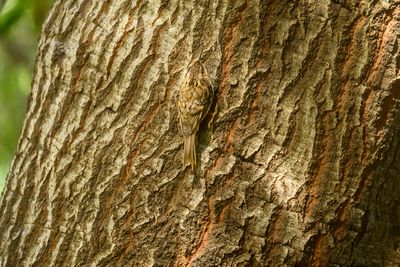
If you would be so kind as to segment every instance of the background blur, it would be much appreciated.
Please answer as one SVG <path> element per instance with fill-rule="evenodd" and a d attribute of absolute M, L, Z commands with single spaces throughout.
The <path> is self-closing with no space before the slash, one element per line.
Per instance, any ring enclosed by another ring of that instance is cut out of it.
<path fill-rule="evenodd" d="M 15 152 L 17 143 L 26 109 L 26 100 L 29 93 L 36 50 L 41 27 L 44 20 L 51 5 L 52 0 L 0 0 L 0 193 L 4 187 L 4 181 L 8 171 L 13 156 Z"/>

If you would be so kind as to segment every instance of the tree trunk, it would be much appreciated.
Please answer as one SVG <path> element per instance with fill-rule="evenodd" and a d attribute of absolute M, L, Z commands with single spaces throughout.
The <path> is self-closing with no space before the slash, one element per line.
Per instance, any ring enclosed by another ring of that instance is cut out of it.
<path fill-rule="evenodd" d="M 30 100 L 16 155 L 7 179 L 0 210 L 0 266 L 395 266 L 400 264 L 400 112 L 399 39 L 400 17 L 399 1 L 283 1 L 279 0 L 259 1 L 108 1 L 58 0 L 54 5 L 44 26 L 39 46 Z M 207 127 L 211 115 L 200 126 L 197 144 L 197 165 L 194 171 L 182 165 L 182 146 L 174 97 L 189 63 L 200 56 L 215 86 L 215 100 L 211 111 L 217 114 L 212 129 Z"/>

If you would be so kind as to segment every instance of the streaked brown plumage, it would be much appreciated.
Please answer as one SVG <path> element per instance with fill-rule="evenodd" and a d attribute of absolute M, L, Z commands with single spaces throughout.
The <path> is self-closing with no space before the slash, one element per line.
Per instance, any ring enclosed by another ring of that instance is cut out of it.
<path fill-rule="evenodd" d="M 185 167 L 190 163 L 193 171 L 196 164 L 196 136 L 201 122 L 207 114 L 210 108 L 214 95 L 212 83 L 203 65 L 199 60 L 195 60 L 190 65 L 183 82 L 177 94 L 176 102 L 178 110 L 181 133 L 184 138 L 184 146 L 183 161 Z"/>

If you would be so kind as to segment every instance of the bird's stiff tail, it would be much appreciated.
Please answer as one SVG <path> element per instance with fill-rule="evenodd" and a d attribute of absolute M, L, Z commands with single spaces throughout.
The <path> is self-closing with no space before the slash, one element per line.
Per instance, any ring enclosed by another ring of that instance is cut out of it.
<path fill-rule="evenodd" d="M 196 163 L 196 153 L 195 134 L 192 134 L 192 135 L 184 139 L 184 155 L 183 159 L 184 163 L 184 166 L 187 166 L 189 164 L 191 165 L 192 169 L 193 170 L 194 170 Z"/>

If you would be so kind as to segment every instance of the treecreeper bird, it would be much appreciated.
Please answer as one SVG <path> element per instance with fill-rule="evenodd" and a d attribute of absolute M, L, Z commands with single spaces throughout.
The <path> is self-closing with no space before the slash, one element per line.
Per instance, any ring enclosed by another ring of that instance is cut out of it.
<path fill-rule="evenodd" d="M 183 162 L 186 167 L 189 163 L 194 171 L 196 164 L 196 135 L 199 129 L 199 126 L 201 122 L 208 113 L 214 97 L 214 91 L 212 83 L 204 66 L 198 58 L 190 64 L 182 84 L 177 93 L 176 102 L 179 116 L 180 128 L 181 133 L 184 139 Z"/>

